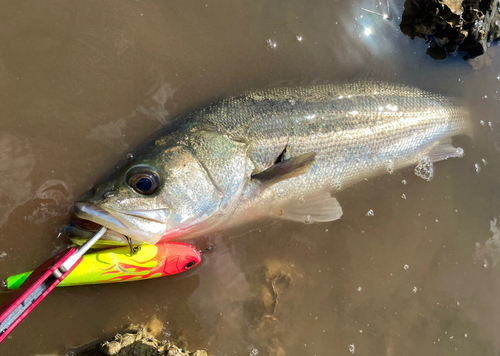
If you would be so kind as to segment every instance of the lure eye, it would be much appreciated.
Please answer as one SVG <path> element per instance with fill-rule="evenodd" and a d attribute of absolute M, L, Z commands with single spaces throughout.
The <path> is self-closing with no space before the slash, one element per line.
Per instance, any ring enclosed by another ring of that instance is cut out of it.
<path fill-rule="evenodd" d="M 195 266 L 195 263 L 196 262 L 192 261 L 188 263 L 185 267 L 186 270 L 190 269 Z"/>
<path fill-rule="evenodd" d="M 154 193 L 158 189 L 160 185 L 160 181 L 158 177 L 155 173 L 150 171 L 140 172 L 131 175 L 127 182 L 129 186 L 133 189 L 138 193 L 145 195 L 150 195 Z"/>

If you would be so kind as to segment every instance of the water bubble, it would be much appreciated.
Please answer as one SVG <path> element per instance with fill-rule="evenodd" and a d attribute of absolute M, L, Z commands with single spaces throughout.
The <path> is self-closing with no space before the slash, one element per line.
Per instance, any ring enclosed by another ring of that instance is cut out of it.
<path fill-rule="evenodd" d="M 424 156 L 419 159 L 417 166 L 416 166 L 414 171 L 417 176 L 423 179 L 428 181 L 432 180 L 434 172 L 433 166 L 432 162 L 428 156 Z"/>
<path fill-rule="evenodd" d="M 406 185 L 407 183 L 407 181 L 406 180 L 402 180 L 403 185 Z"/>
<path fill-rule="evenodd" d="M 497 79 L 500 83 L 500 74 L 498 77 L 497 75 Z"/>
<path fill-rule="evenodd" d="M 266 40 L 267 46 L 267 48 L 270 49 L 275 49 L 277 46 L 276 42 L 273 42 L 272 39 L 268 39 Z"/>
<path fill-rule="evenodd" d="M 1 283 L 1 287 L 3 288 L 7 288 L 8 286 L 7 280 L 2 280 Z"/>
<path fill-rule="evenodd" d="M 392 174 L 394 171 L 394 162 L 393 160 L 389 160 L 386 165 L 386 168 L 389 174 Z"/>
<path fill-rule="evenodd" d="M 255 356 L 259 354 L 259 352 L 257 348 L 253 347 L 250 352 L 250 354 L 251 356 Z"/>
<path fill-rule="evenodd" d="M 132 160 L 134 157 L 132 153 L 127 153 L 125 157 L 127 160 Z"/>
<path fill-rule="evenodd" d="M 415 285 L 412 290 L 413 293 L 417 293 L 418 289 Z"/>
<path fill-rule="evenodd" d="M 298 34 L 296 37 L 297 41 L 301 42 L 303 40 L 302 36 L 298 36 Z"/>
<path fill-rule="evenodd" d="M 490 121 L 489 120 L 488 125 L 491 131 L 492 130 L 493 130 L 492 122 Z"/>
<path fill-rule="evenodd" d="M 371 217 L 374 216 L 374 212 L 371 208 L 366 214 L 367 217 Z"/>
<path fill-rule="evenodd" d="M 355 352 L 355 346 L 354 344 L 350 344 L 349 347 L 349 352 L 352 354 L 356 353 Z"/>
<path fill-rule="evenodd" d="M 487 160 L 483 158 L 482 161 L 483 165 L 486 166 L 487 164 Z"/>
<path fill-rule="evenodd" d="M 476 173 L 478 173 L 482 170 L 481 169 L 480 165 L 476 163 L 474 166 L 475 168 Z"/>
<path fill-rule="evenodd" d="M 408 270 L 409 269 L 409 265 L 405 264 L 403 268 L 405 269 L 403 270 Z"/>
<path fill-rule="evenodd" d="M 480 120 L 480 125 L 484 126 L 485 124 L 484 120 Z"/>
<path fill-rule="evenodd" d="M 357 290 L 358 291 L 362 291 L 362 287 L 358 287 Z"/>
<path fill-rule="evenodd" d="M 407 198 L 405 194 L 401 194 L 403 195 L 401 197 L 406 200 Z"/>
<path fill-rule="evenodd" d="M 312 223 L 311 219 L 311 215 L 307 215 L 305 218 L 304 222 L 307 224 L 308 224 Z"/>
<path fill-rule="evenodd" d="M 488 268 L 489 265 L 487 260 L 485 258 L 483 261 L 483 266 L 484 268 Z"/>
<path fill-rule="evenodd" d="M 299 203 L 300 204 L 306 203 L 305 202 L 305 198 L 302 196 L 301 196 L 298 201 Z"/>

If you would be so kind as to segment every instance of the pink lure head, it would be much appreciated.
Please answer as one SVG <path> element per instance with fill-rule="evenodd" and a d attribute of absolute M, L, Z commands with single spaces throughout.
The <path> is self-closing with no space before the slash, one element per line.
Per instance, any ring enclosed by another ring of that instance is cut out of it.
<path fill-rule="evenodd" d="M 170 275 L 180 273 L 193 268 L 201 262 L 201 255 L 194 247 L 186 243 L 174 242 L 167 243 L 157 243 L 158 250 L 157 257 L 168 256 L 165 260 L 163 266 L 163 275 Z"/>

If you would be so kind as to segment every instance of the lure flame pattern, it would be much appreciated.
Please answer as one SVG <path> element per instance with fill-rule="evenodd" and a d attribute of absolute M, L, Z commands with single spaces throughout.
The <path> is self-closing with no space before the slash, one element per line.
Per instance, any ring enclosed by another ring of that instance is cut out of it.
<path fill-rule="evenodd" d="M 113 248 L 85 255 L 80 263 L 58 286 L 71 286 L 78 285 L 121 282 L 155 278 L 176 274 L 195 267 L 201 260 L 199 252 L 189 244 L 176 242 L 153 245 L 140 245 L 140 250 L 131 257 L 129 247 Z M 30 276 L 30 271 L 7 278 L 7 285 L 8 289 L 16 289 Z"/>

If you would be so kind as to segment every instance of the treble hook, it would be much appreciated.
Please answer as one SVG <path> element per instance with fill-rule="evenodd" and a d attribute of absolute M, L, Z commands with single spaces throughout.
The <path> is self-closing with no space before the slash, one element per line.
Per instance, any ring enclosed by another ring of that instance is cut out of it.
<path fill-rule="evenodd" d="M 140 245 L 134 246 L 131 239 L 127 236 L 124 237 L 127 239 L 128 244 L 130 248 L 130 255 L 133 256 L 139 252 L 141 248 L 141 246 Z"/>

